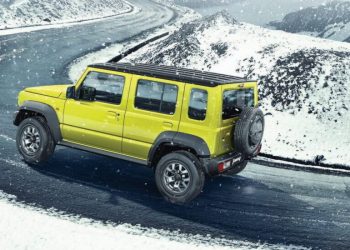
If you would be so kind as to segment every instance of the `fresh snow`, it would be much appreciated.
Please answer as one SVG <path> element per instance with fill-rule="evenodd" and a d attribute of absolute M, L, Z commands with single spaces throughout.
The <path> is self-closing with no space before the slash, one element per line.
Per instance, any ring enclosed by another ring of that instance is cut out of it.
<path fill-rule="evenodd" d="M 2 0 L 0 3 L 0 30 L 5 29 L 32 26 L 54 24 L 60 24 L 102 18 L 132 11 L 132 6 L 127 2 L 123 0 L 70 0 L 72 1 L 60 0 L 53 1 L 47 0 L 32 0 L 10 1 Z"/>
<path fill-rule="evenodd" d="M 227 240 L 223 238 L 213 238 L 209 235 L 205 236 L 184 234 L 177 231 L 172 232 L 164 230 L 160 230 L 125 224 L 118 225 L 110 223 L 104 223 L 63 213 L 53 209 L 47 210 L 24 204 L 16 201 L 16 197 L 8 195 L 0 190 L 0 228 L 2 233 L 0 235 L 0 249 L 29 249 L 33 250 L 46 249 L 126 249 L 172 249 L 176 250 L 199 249 L 306 249 L 306 248 L 290 245 L 255 243 L 238 240 Z"/>
<path fill-rule="evenodd" d="M 219 14 L 186 24 L 177 32 L 146 47 L 127 57 L 124 61 L 172 65 L 235 75 L 245 76 L 249 78 L 259 79 L 260 94 L 263 112 L 272 114 L 266 117 L 266 130 L 264 138 L 262 152 L 285 157 L 306 160 L 313 160 L 316 155 L 325 155 L 325 163 L 349 165 L 350 159 L 348 152 L 350 148 L 350 90 L 350 77 L 348 73 L 350 69 L 350 44 L 272 30 L 245 23 L 239 23 L 234 20 L 226 13 Z M 114 55 L 113 50 L 107 49 L 85 56 L 84 61 L 74 65 L 71 69 L 71 75 L 75 80 L 88 62 L 99 61 L 105 61 L 122 51 L 120 45 L 115 45 Z"/>

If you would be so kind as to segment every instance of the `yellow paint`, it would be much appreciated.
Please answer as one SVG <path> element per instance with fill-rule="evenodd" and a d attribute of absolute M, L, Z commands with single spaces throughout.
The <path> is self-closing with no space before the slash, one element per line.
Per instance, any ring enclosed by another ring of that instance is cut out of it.
<path fill-rule="evenodd" d="M 248 88 L 253 88 L 255 93 L 255 106 L 258 102 L 257 82 L 227 84 L 214 87 L 209 87 L 150 77 L 99 69 L 88 68 L 75 85 L 76 91 L 89 72 L 93 71 L 124 76 L 125 80 L 122 99 L 120 105 L 95 101 L 86 101 L 71 99 L 66 99 L 65 95 L 68 85 L 58 85 L 28 88 L 20 92 L 18 100 L 20 106 L 27 100 L 44 103 L 56 110 L 64 140 L 91 147 L 146 160 L 150 149 L 159 134 L 164 131 L 177 131 L 197 136 L 203 139 L 208 146 L 212 157 L 224 154 L 233 150 L 231 140 L 231 133 L 233 125 L 237 118 L 222 120 L 223 94 L 225 90 Z M 147 80 L 176 85 L 178 89 L 177 101 L 175 113 L 170 115 L 138 109 L 134 105 L 138 79 Z M 208 94 L 208 103 L 205 121 L 191 120 L 188 116 L 188 107 L 192 88 L 206 90 Z"/>

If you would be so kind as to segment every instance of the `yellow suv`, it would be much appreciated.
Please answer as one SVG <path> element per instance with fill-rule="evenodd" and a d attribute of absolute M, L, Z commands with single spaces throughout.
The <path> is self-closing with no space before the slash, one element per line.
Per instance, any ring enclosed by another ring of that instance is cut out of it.
<path fill-rule="evenodd" d="M 235 174 L 243 170 L 249 160 L 260 152 L 264 126 L 264 115 L 258 107 L 257 82 L 228 75 L 172 67 L 143 64 L 120 64 L 106 63 L 90 65 L 75 85 L 58 85 L 27 88 L 19 93 L 18 103 L 19 109 L 14 116 L 14 123 L 18 128 L 16 141 L 18 149 L 26 162 L 33 164 L 38 164 L 45 161 L 52 155 L 57 144 L 131 161 L 152 167 L 155 172 L 155 178 L 158 189 L 167 200 L 174 203 L 185 203 L 196 197 L 202 190 L 206 175 L 211 176 L 225 172 Z"/>

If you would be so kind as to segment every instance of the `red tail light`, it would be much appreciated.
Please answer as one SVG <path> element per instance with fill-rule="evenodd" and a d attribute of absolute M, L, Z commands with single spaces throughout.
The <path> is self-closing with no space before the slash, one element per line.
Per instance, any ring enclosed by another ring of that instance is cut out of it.
<path fill-rule="evenodd" d="M 223 172 L 224 170 L 224 162 L 222 162 L 218 164 L 217 169 L 218 167 L 218 172 Z"/>

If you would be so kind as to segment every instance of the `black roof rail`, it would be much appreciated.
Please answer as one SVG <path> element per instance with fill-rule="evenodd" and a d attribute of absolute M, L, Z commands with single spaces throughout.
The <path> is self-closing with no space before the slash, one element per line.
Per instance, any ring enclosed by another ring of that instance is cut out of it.
<path fill-rule="evenodd" d="M 188 83 L 214 87 L 220 85 L 234 83 L 242 83 L 252 81 L 244 78 L 223 74 L 190 69 L 181 68 L 170 66 L 165 66 L 150 64 L 142 64 L 120 63 L 99 63 L 95 64 L 89 65 L 89 67 L 111 70 L 120 72 L 131 73 L 139 75 L 148 76 L 171 80 L 182 81 Z"/>

